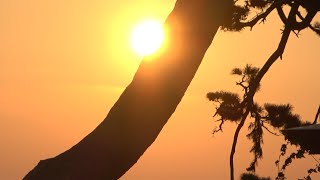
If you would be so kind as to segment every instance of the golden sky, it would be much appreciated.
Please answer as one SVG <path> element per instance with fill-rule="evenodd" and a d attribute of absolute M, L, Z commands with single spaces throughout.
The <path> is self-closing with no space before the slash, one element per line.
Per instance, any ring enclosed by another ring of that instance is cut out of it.
<path fill-rule="evenodd" d="M 102 121 L 123 90 L 130 82 L 142 58 L 133 52 L 129 42 L 133 26 L 142 20 L 153 18 L 163 22 L 174 6 L 174 0 L 130 0 L 116 1 L 106 0 L 78 1 L 74 0 L 66 1 L 14 0 L 4 1 L 0 2 L 0 129 L 0 179 L 19 180 L 41 160 L 52 157 L 68 149 L 90 132 Z M 235 78 L 228 74 L 233 67 L 241 67 L 248 63 L 258 66 L 262 65 L 275 49 L 281 36 L 281 25 L 275 15 L 271 16 L 265 25 L 258 25 L 252 31 L 246 30 L 239 33 L 218 32 L 184 98 L 156 141 L 130 171 L 120 179 L 126 180 L 151 179 L 157 180 L 168 179 L 229 179 L 228 160 L 235 124 L 227 124 L 224 132 L 212 137 L 214 106 L 204 98 L 207 92 L 221 90 L 239 91 L 235 85 Z M 282 60 L 277 61 L 262 81 L 262 88 L 255 99 L 259 102 L 290 103 L 295 107 L 294 112 L 300 114 L 302 119 L 312 121 L 320 101 L 319 69 L 320 65 L 319 56 L 320 39 L 309 30 L 301 32 L 299 39 L 292 34 Z M 258 168 L 257 174 L 274 177 L 277 173 L 273 162 L 277 159 L 282 138 L 277 138 L 267 135 L 265 141 L 264 158 Z M 239 142 L 235 161 L 236 177 L 240 175 L 250 163 L 252 155 L 248 153 L 251 144 L 243 137 Z M 316 163 L 310 158 L 297 163 L 286 171 L 291 179 L 306 176 L 306 170 Z"/>

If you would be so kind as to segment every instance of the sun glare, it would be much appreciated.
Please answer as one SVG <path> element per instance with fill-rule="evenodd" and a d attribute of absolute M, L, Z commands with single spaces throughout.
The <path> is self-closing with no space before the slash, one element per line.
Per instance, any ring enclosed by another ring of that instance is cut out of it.
<path fill-rule="evenodd" d="M 144 56 L 152 54 L 160 48 L 164 39 L 164 32 L 161 23 L 157 21 L 153 20 L 148 20 L 150 21 L 144 21 L 140 23 L 135 26 L 132 32 L 131 39 L 131 43 L 132 47 L 136 53 L 142 56 Z"/>

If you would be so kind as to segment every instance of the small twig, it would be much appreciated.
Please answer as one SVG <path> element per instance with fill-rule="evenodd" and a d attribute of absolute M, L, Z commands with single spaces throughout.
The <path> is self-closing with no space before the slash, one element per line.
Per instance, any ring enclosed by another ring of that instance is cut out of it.
<path fill-rule="evenodd" d="M 314 120 L 313 124 L 316 124 L 317 122 L 318 116 L 319 118 L 320 110 L 320 104 L 319 107 Z"/>
<path fill-rule="evenodd" d="M 276 136 L 280 136 L 280 135 L 276 133 L 271 131 L 272 130 L 268 130 L 270 129 L 266 127 L 262 121 L 261 123 L 262 127 L 270 133 Z"/>
<path fill-rule="evenodd" d="M 220 120 L 216 120 L 218 121 L 216 122 L 221 121 L 219 125 L 219 126 L 218 130 L 216 127 L 213 131 L 213 135 L 216 133 L 221 132 L 219 131 L 223 132 L 223 128 L 224 120 L 222 119 L 218 119 Z"/>
<path fill-rule="evenodd" d="M 293 30 L 292 32 L 296 35 L 297 38 L 299 38 L 299 34 L 300 36 L 299 31 L 297 32 Z"/>
<path fill-rule="evenodd" d="M 246 93 L 247 91 L 248 86 L 247 88 L 247 86 L 243 85 L 243 82 L 236 82 L 236 85 L 238 85 L 242 87 L 245 91 Z"/>
<path fill-rule="evenodd" d="M 317 173 L 317 169 L 320 168 L 320 164 L 317 164 L 315 168 L 311 169 L 308 170 L 308 175 L 305 177 L 303 178 L 306 180 L 312 179 L 310 177 L 312 173 Z"/>
<path fill-rule="evenodd" d="M 216 110 L 216 111 L 214 115 L 212 116 L 215 117 L 218 113 L 218 108 L 216 107 L 215 106 Z"/>
<path fill-rule="evenodd" d="M 317 160 L 311 153 L 310 156 L 319 164 L 320 164 L 319 160 Z"/>
<path fill-rule="evenodd" d="M 320 35 L 320 29 L 315 27 L 311 25 L 307 26 L 313 31 L 318 34 Z"/>
<path fill-rule="evenodd" d="M 283 179 L 285 175 L 284 174 L 284 169 L 280 168 L 280 165 L 281 157 L 285 155 L 286 154 L 286 150 L 289 143 L 289 141 L 287 141 L 286 144 L 283 144 L 280 150 L 281 152 L 279 156 L 277 162 L 276 160 L 276 165 L 278 169 L 278 174 L 276 180 L 280 180 L 280 179 L 279 175 L 281 174 L 284 176 L 282 177 Z"/>

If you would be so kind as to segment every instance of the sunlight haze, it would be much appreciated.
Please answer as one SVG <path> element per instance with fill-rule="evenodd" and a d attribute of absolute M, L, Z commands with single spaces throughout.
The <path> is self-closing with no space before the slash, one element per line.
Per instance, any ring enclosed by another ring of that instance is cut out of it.
<path fill-rule="evenodd" d="M 154 19 L 162 24 L 173 8 L 176 0 L 134 0 L 114 1 L 110 0 L 74 1 L 35 1 L 10 0 L 1 2 L 0 9 L 0 137 L 0 179 L 9 180 L 17 180 L 22 178 L 41 160 L 53 157 L 70 148 L 88 134 L 102 121 L 121 94 L 131 81 L 142 59 L 140 55 L 146 55 L 156 50 L 159 45 L 151 46 L 142 44 L 132 36 L 132 30 L 145 20 Z M 215 108 L 206 98 L 206 92 L 225 90 L 242 93 L 236 85 L 237 79 L 230 75 L 231 68 L 244 66 L 248 63 L 260 68 L 278 45 L 283 27 L 276 14 L 271 14 L 266 23 L 257 24 L 252 31 L 246 29 L 240 32 L 229 32 L 219 31 L 207 52 L 197 73 L 179 105 L 157 139 L 132 168 L 120 180 L 193 180 L 197 179 L 206 180 L 213 179 L 224 180 L 229 178 L 229 155 L 236 124 L 227 124 L 223 132 L 212 136 L 212 129 L 218 125 L 214 118 Z M 291 103 L 294 107 L 294 112 L 300 115 L 303 120 L 312 122 L 320 101 L 319 69 L 320 65 L 319 56 L 320 38 L 308 29 L 300 32 L 299 39 L 292 33 L 286 47 L 282 60 L 277 60 L 261 82 L 261 89 L 254 98 L 261 104 L 266 102 L 275 103 Z M 280 146 L 284 142 L 283 137 L 275 137 L 265 132 L 263 160 L 258 162 L 257 173 L 262 176 L 276 177 L 277 168 L 274 164 L 280 153 Z M 242 129 L 235 157 L 235 175 L 236 179 L 245 171 L 253 157 L 250 153 L 251 143 L 246 139 L 247 129 Z M 310 158 L 300 160 L 294 165 L 289 167 L 286 172 L 289 179 L 298 179 L 307 175 L 307 170 L 315 165 L 314 159 Z M 162 35 L 157 33 L 157 44 Z M 320 179 L 319 173 L 313 178 Z"/>
<path fill-rule="evenodd" d="M 136 25 L 132 31 L 131 43 L 133 48 L 135 52 L 142 56 L 149 55 L 153 53 L 161 47 L 164 37 L 164 33 L 162 27 L 162 23 L 155 20 L 144 20 Z"/>

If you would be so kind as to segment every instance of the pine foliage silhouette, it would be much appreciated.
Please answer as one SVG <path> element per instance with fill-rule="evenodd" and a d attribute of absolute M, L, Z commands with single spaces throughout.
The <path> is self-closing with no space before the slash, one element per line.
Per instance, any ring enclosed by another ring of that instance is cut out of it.
<path fill-rule="evenodd" d="M 253 107 L 248 110 L 249 117 L 246 116 L 245 111 L 245 100 L 248 96 L 249 91 L 248 90 L 259 72 L 259 68 L 247 65 L 243 68 L 234 68 L 231 72 L 232 75 L 239 76 L 239 81 L 235 83 L 242 89 L 244 93 L 241 99 L 239 94 L 224 91 L 210 92 L 207 95 L 208 100 L 214 103 L 216 110 L 213 117 L 218 117 L 217 121 L 220 122 L 217 128 L 213 130 L 214 134 L 220 131 L 223 132 L 224 123 L 228 121 L 236 123 L 240 126 L 239 122 L 244 118 L 246 118 L 248 124 L 247 128 L 249 133 L 245 136 L 252 142 L 252 147 L 249 152 L 252 153 L 254 158 L 246 170 L 250 173 L 242 174 L 241 179 L 260 179 L 252 173 L 255 173 L 258 162 L 263 156 L 263 148 L 262 148 L 264 132 L 270 133 L 277 136 L 282 135 L 286 138 L 286 144 L 283 144 L 281 148 L 281 153 L 278 160 L 275 163 L 278 168 L 277 180 L 285 180 L 285 168 L 290 165 L 293 159 L 302 159 L 308 150 L 298 136 L 293 135 L 289 133 L 285 133 L 281 130 L 289 128 L 305 126 L 312 124 L 309 122 L 301 122 L 299 115 L 293 113 L 293 107 L 289 104 L 276 104 L 266 103 L 262 106 L 255 102 L 253 102 Z M 280 168 L 280 163 L 281 157 L 285 156 L 287 147 L 290 144 L 298 147 L 297 153 L 292 153 L 284 162 L 284 163 Z M 309 175 L 307 176 L 309 179 L 312 173 L 320 172 L 319 163 L 316 167 L 308 170 Z M 230 166 L 230 170 L 235 167 Z"/>
<path fill-rule="evenodd" d="M 251 29 L 259 23 L 264 23 L 267 21 L 267 17 L 274 11 L 276 11 L 280 20 L 283 24 L 282 35 L 277 48 L 266 61 L 264 65 L 255 76 L 255 79 L 252 78 L 249 86 L 243 87 L 246 92 L 240 104 L 239 111 L 233 112 L 233 115 L 238 115 L 237 113 L 241 112 L 243 116 L 239 119 L 237 119 L 238 116 L 234 117 L 239 123 L 235 132 L 230 157 L 230 179 L 234 180 L 234 164 L 233 160 L 236 149 L 237 142 L 239 134 L 246 121 L 248 115 L 253 111 L 259 112 L 260 107 L 255 104 L 253 100 L 254 96 L 259 89 L 260 82 L 276 60 L 280 58 L 281 60 L 288 40 L 291 33 L 293 33 L 298 37 L 301 31 L 306 29 L 310 29 L 318 35 L 320 35 L 320 21 L 314 21 L 315 17 L 320 9 L 320 1 L 316 0 L 238 0 L 234 2 L 231 20 L 221 27 L 226 31 L 240 31 L 245 28 L 249 27 Z M 248 136 L 252 138 L 253 136 L 257 146 L 261 141 L 254 133 Z M 256 159 L 263 155 L 255 148 L 251 150 L 256 153 L 255 158 Z M 213 131 L 220 131 L 226 115 L 224 114 L 222 117 L 220 127 Z M 251 128 L 258 130 L 260 129 L 258 121 Z M 249 168 L 250 170 L 254 170 L 254 164 L 256 164 L 256 160 L 254 160 Z M 238 69 L 234 69 L 234 74 L 241 73 Z M 284 9 L 288 9 L 285 12 Z M 304 11 L 300 10 L 304 8 Z M 261 12 L 257 14 L 256 12 Z"/>
<path fill-rule="evenodd" d="M 243 180 L 271 180 L 271 178 L 270 177 L 266 178 L 264 177 L 260 177 L 251 173 L 244 173 L 242 174 L 240 179 Z"/>

